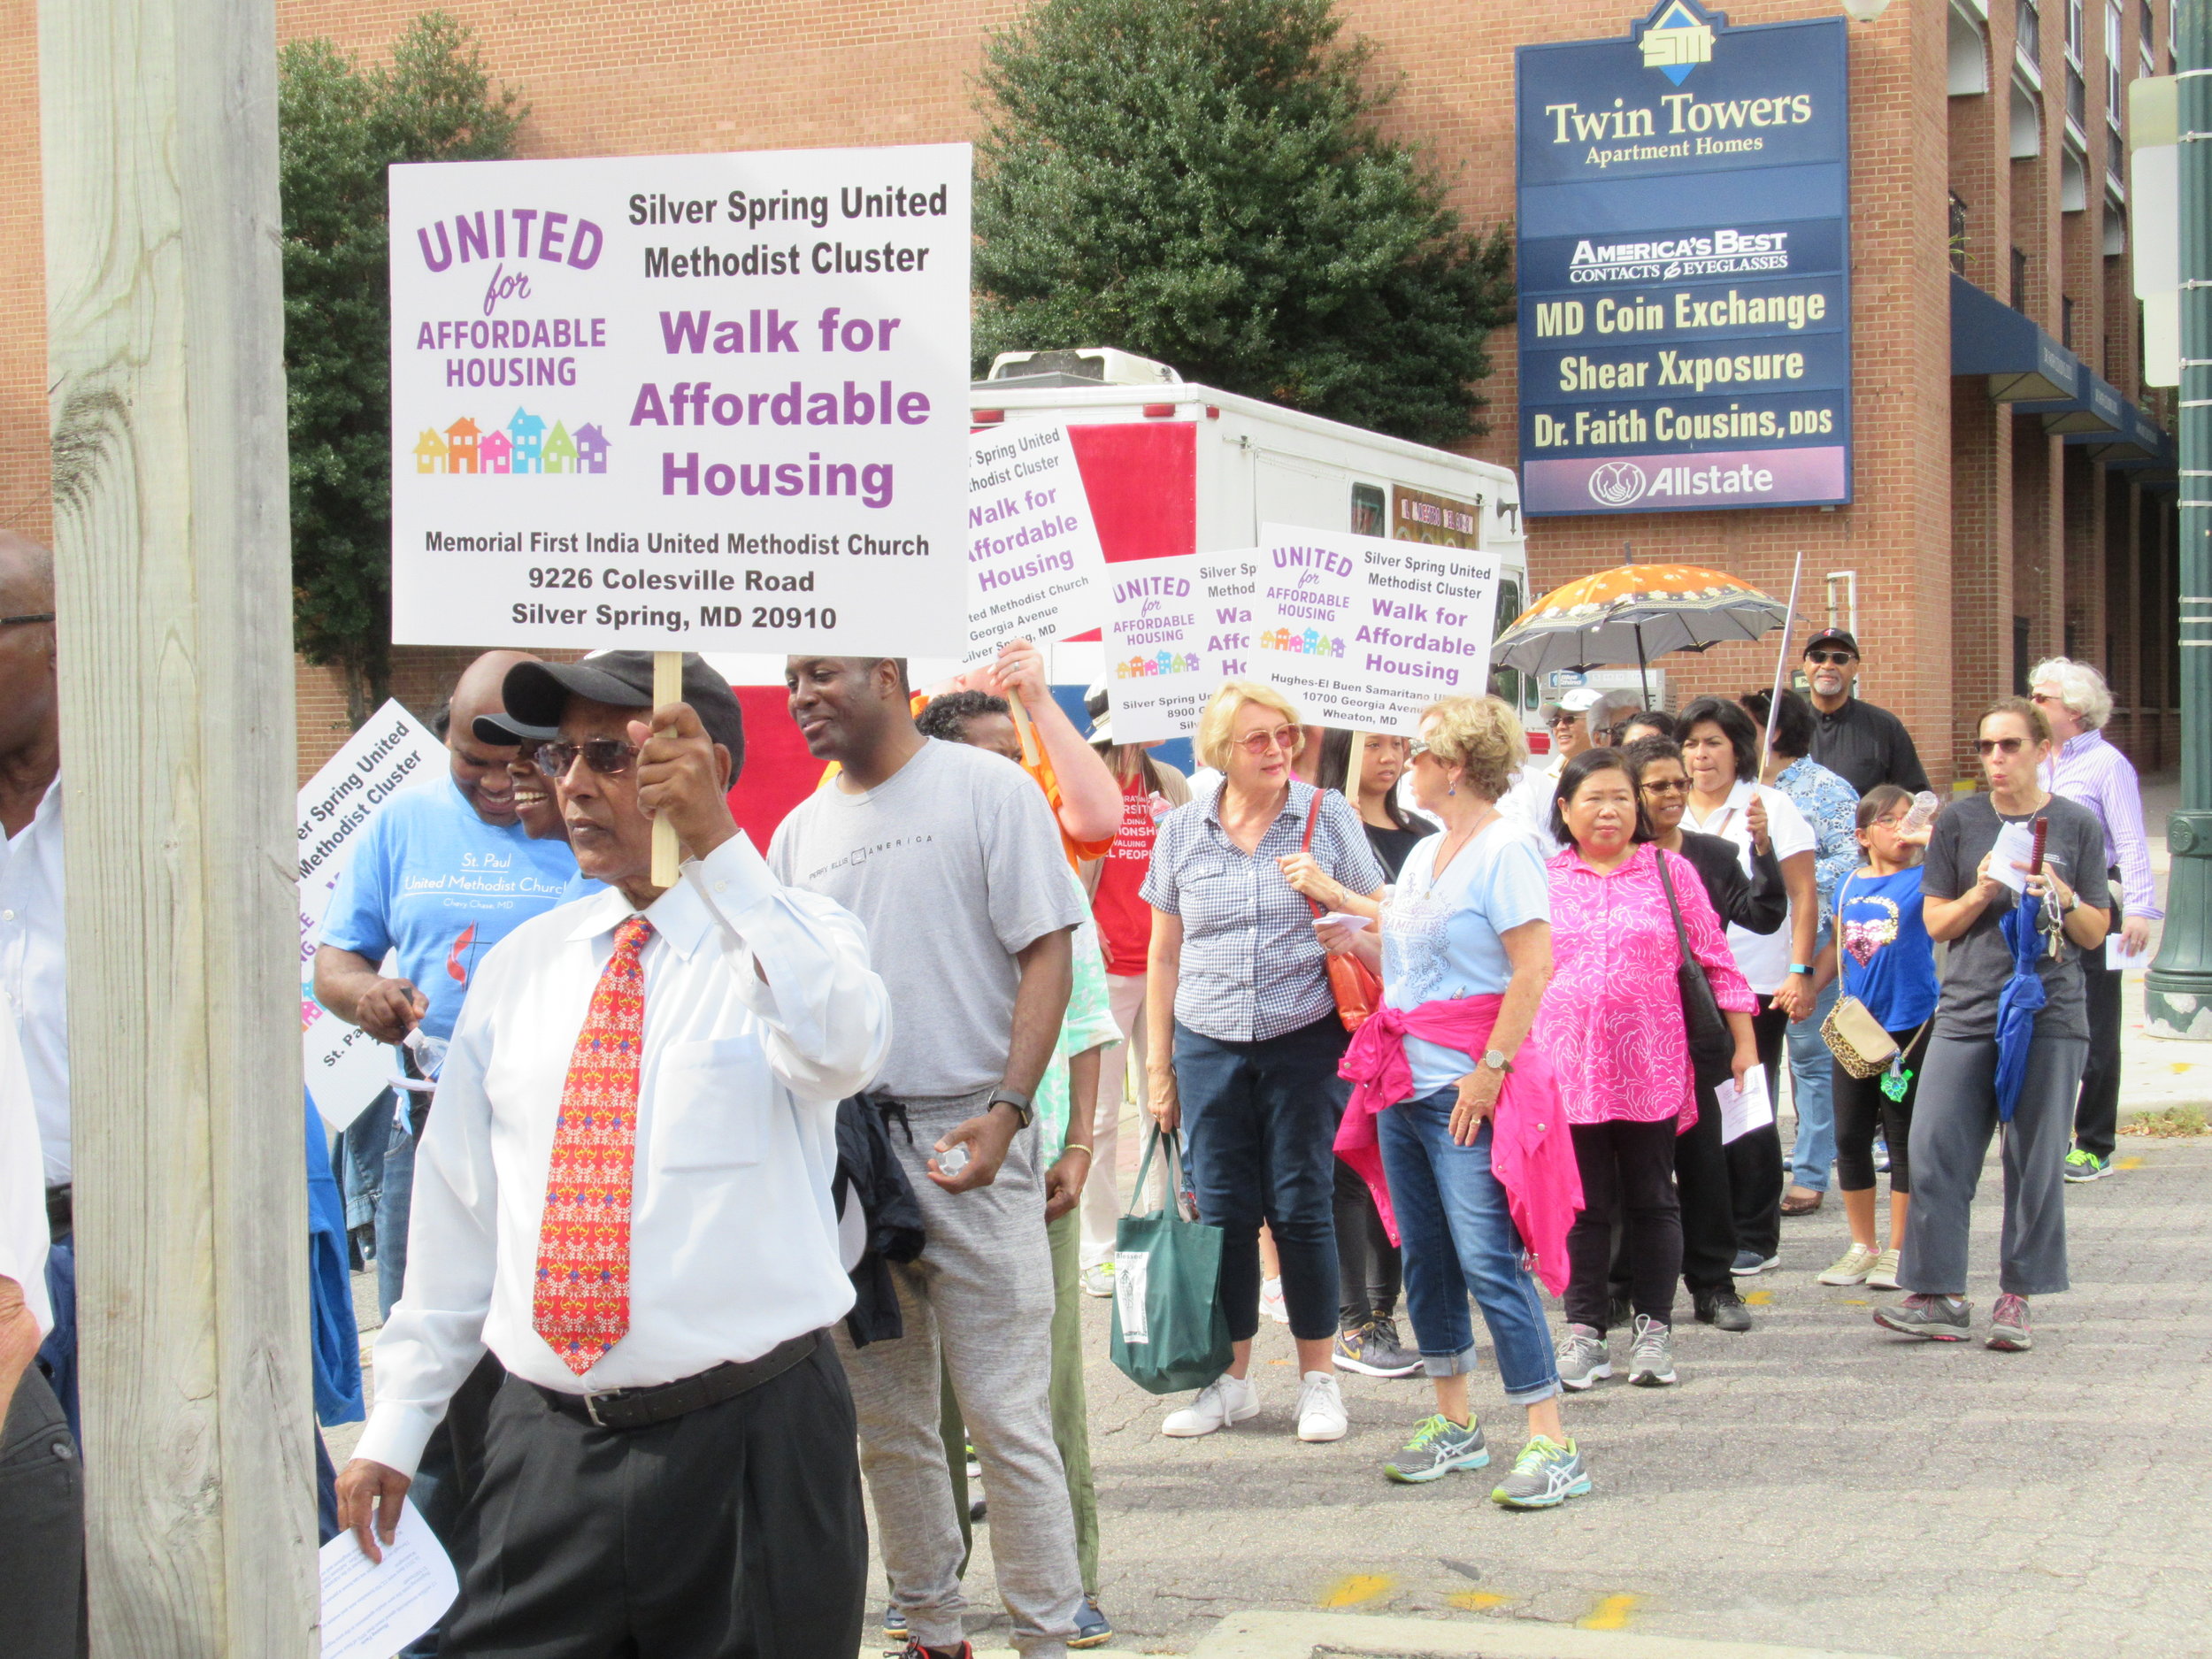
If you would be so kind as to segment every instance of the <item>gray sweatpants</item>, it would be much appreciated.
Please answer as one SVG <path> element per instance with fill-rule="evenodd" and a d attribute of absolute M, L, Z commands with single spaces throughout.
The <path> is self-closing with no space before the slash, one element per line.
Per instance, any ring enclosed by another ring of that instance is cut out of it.
<path fill-rule="evenodd" d="M 906 1102 L 912 1146 L 895 1122 L 889 1133 L 924 1214 L 926 1242 L 914 1263 L 891 1266 L 903 1325 L 902 1338 L 853 1349 L 841 1323 L 837 1331 L 859 1424 L 862 1461 L 895 1607 L 906 1613 L 910 1637 L 931 1647 L 956 1648 L 964 1639 L 963 1542 L 940 1432 L 941 1354 L 983 1471 L 997 1586 L 1012 1618 L 1012 1647 L 1037 1659 L 1060 1659 L 1082 1596 L 1068 1491 L 1053 1431 L 1049 1397 L 1054 1287 L 1034 1127 L 1017 1134 L 993 1186 L 950 1195 L 928 1179 L 925 1161 L 945 1132 L 983 1109 L 987 1091 L 964 1099 Z"/>
<path fill-rule="evenodd" d="M 1995 1040 L 1959 1040 L 1936 1035 L 1929 1041 L 1918 1085 L 1910 1134 L 1911 1202 L 1900 1269 L 1900 1281 L 1908 1291 L 1962 1296 L 1966 1290 L 1970 1211 L 1989 1141 L 1999 1126 L 1994 1096 Z M 2037 1036 L 2031 1046 L 2024 1082 L 2003 1143 L 2003 1211 L 1999 1280 L 2002 1292 L 2025 1296 L 2055 1294 L 2069 1288 L 2063 1209 L 2063 1161 L 2070 1145 L 2073 1106 L 2089 1046 L 2081 1039 Z"/>

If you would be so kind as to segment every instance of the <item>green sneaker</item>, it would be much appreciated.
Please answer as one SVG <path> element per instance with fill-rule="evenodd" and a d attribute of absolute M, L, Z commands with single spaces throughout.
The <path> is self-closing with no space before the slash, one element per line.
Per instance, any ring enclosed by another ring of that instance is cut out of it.
<path fill-rule="evenodd" d="M 1407 1445 L 1383 1466 L 1384 1473 L 1392 1481 L 1406 1484 L 1418 1484 L 1434 1480 L 1456 1469 L 1478 1469 L 1488 1464 L 1489 1455 L 1479 1421 L 1471 1420 L 1464 1428 L 1440 1414 L 1431 1416 L 1419 1424 Z"/>
<path fill-rule="evenodd" d="M 1539 1509 L 1556 1507 L 1571 1497 L 1588 1494 L 1593 1486 L 1577 1446 L 1571 1441 L 1563 1444 L 1541 1435 L 1532 1438 L 1517 1460 L 1513 1470 L 1491 1494 L 1494 1502 L 1512 1509 Z"/>
<path fill-rule="evenodd" d="M 2078 1184 L 2099 1179 L 2112 1172 L 2112 1161 L 2078 1148 L 2069 1153 L 2065 1161 L 2063 1174 L 2065 1182 Z"/>

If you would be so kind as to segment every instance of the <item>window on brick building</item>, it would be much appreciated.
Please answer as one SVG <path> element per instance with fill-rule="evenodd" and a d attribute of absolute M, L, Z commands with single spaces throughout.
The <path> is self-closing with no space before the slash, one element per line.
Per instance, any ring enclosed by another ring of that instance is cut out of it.
<path fill-rule="evenodd" d="M 1963 277 L 1967 273 L 1968 204 L 1954 190 L 1949 196 L 1948 246 L 1950 267 L 1956 273 Z"/>
<path fill-rule="evenodd" d="M 2105 41 L 2108 123 L 2116 134 L 2121 128 L 2124 118 L 2123 48 L 2123 14 L 2117 0 L 2108 0 L 2106 17 Z"/>
<path fill-rule="evenodd" d="M 2024 312 L 2026 306 L 2028 257 L 2024 250 L 2016 246 L 2010 249 L 2009 292 L 2009 305 L 2016 311 Z"/>
<path fill-rule="evenodd" d="M 2075 302 L 2072 297 L 2062 296 L 2061 303 L 2062 343 L 2067 349 L 2073 350 L 2075 344 L 2074 318 L 2075 314 Z"/>
<path fill-rule="evenodd" d="M 2066 0 L 2065 51 L 2069 62 L 2078 68 L 2083 65 L 2085 49 L 2084 0 Z"/>
<path fill-rule="evenodd" d="M 2016 0 L 2016 32 L 2018 50 L 2032 61 L 2039 61 L 2039 13 L 2038 0 Z"/>
<path fill-rule="evenodd" d="M 2027 617 L 2016 615 L 2012 620 L 2012 667 L 2013 695 L 2025 697 L 2029 693 L 2028 673 L 2030 665 L 2031 622 Z"/>

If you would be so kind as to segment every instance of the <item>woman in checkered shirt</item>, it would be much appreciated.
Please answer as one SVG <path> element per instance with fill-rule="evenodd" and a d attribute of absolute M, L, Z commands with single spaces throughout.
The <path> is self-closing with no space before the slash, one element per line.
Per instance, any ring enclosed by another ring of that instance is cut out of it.
<path fill-rule="evenodd" d="M 1280 1255 L 1284 1293 L 1302 1375 L 1297 1433 L 1307 1441 L 1340 1439 L 1348 1425 L 1330 1356 L 1338 1328 L 1338 1275 L 1333 1213 L 1334 1133 L 1349 1094 L 1336 1071 L 1346 1044 L 1309 902 L 1286 875 L 1294 869 L 1310 892 L 1320 876 L 1333 890 L 1379 898 L 1385 881 L 1356 811 L 1339 793 L 1321 792 L 1292 774 L 1303 738 L 1295 710 L 1279 691 L 1256 682 L 1228 681 L 1210 700 L 1196 733 L 1198 757 L 1224 779 L 1162 819 L 1142 895 L 1154 910 L 1148 989 L 1149 1106 L 1164 1130 L 1183 1125 L 1201 1216 L 1224 1231 L 1218 1290 L 1234 1347 L 1231 1368 L 1163 1424 L 1169 1436 L 1200 1436 L 1257 1414 L 1259 1399 L 1248 1371 L 1260 1311 L 1259 1225 L 1267 1223 Z"/>

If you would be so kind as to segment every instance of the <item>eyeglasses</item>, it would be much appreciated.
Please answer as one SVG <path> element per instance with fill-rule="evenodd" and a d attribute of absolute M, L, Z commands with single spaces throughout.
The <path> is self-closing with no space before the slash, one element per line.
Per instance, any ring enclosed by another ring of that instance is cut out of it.
<path fill-rule="evenodd" d="M 1847 665 L 1856 659 L 1851 653 L 1840 651 L 1810 651 L 1806 654 L 1806 660 L 1816 664 L 1836 665 Z"/>
<path fill-rule="evenodd" d="M 1905 824 L 1908 813 L 1901 810 L 1877 818 L 1866 827 L 1882 829 L 1893 832 L 1899 830 Z"/>
<path fill-rule="evenodd" d="M 1265 754 L 1271 749 L 1279 748 L 1286 753 L 1295 753 L 1300 744 L 1301 734 L 1297 726 L 1286 725 L 1266 732 L 1256 732 L 1234 741 L 1236 745 L 1256 757 Z"/>
<path fill-rule="evenodd" d="M 604 737 L 589 739 L 580 744 L 557 741 L 541 744 L 534 753 L 539 770 L 556 780 L 565 776 L 580 755 L 592 772 L 602 776 L 618 776 L 628 771 L 639 752 L 638 747 L 621 739 Z"/>
<path fill-rule="evenodd" d="M 1975 746 L 1978 754 L 1985 758 L 1999 751 L 2009 756 L 2017 754 L 2029 741 L 2024 737 L 2013 736 L 1992 740 L 1977 740 Z"/>
<path fill-rule="evenodd" d="M 1409 762 L 1433 753 L 1431 747 L 1427 742 L 1417 740 L 1413 740 L 1409 742 L 1407 755 Z"/>
<path fill-rule="evenodd" d="M 1556 729 L 1574 726 L 1583 718 L 1578 714 L 1563 711 L 1554 715 L 1548 723 L 1551 728 Z"/>
<path fill-rule="evenodd" d="M 1677 794 L 1688 792 L 1691 787 L 1689 780 L 1654 780 L 1643 783 L 1641 787 L 1644 791 L 1654 794 Z"/>
<path fill-rule="evenodd" d="M 2036 692 L 2032 694 L 2030 701 L 2038 705 L 2062 706 L 2062 698 L 2056 695 Z"/>
<path fill-rule="evenodd" d="M 0 626 L 23 625 L 52 623 L 57 620 L 56 612 L 31 613 L 6 616 L 0 616 Z"/>

